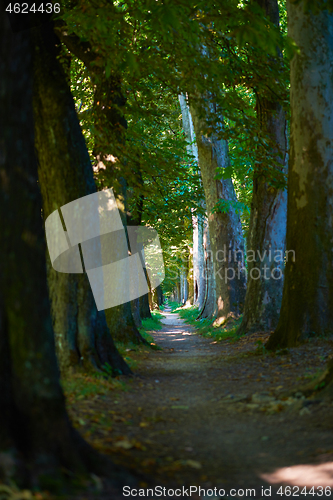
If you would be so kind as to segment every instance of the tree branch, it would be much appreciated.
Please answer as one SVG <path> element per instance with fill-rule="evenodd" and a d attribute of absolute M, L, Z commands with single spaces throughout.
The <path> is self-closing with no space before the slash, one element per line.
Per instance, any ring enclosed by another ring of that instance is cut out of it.
<path fill-rule="evenodd" d="M 67 49 L 83 62 L 88 69 L 92 69 L 91 64 L 96 60 L 97 56 L 92 50 L 90 43 L 81 41 L 77 35 L 73 34 L 69 35 L 66 24 L 62 21 L 56 21 L 54 24 L 54 30 L 56 34 L 59 38 L 62 43 L 67 47 Z"/>

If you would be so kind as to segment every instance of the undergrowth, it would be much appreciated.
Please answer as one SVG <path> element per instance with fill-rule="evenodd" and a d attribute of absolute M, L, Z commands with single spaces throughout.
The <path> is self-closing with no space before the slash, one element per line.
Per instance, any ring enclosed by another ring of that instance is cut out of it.
<path fill-rule="evenodd" d="M 173 312 L 177 309 L 181 307 L 182 307 L 180 303 L 173 301 L 168 301 L 167 305 L 171 308 L 171 312 Z"/>
<path fill-rule="evenodd" d="M 62 385 L 68 402 L 71 403 L 75 402 L 76 400 L 89 399 L 97 395 L 106 395 L 115 390 L 126 390 L 127 386 L 125 382 L 116 378 L 107 377 L 103 374 L 99 373 L 88 374 L 77 372 L 69 374 L 62 378 Z"/>
<path fill-rule="evenodd" d="M 163 315 L 158 311 L 152 311 L 151 313 L 152 317 L 142 320 L 142 325 L 139 329 L 141 336 L 149 343 L 151 348 L 155 349 L 159 349 L 154 340 L 150 332 L 162 329 L 161 317 L 162 319 Z M 133 352 L 145 352 L 149 347 L 141 345 L 130 343 L 125 343 L 117 342 L 116 344 L 119 351 L 129 365 L 131 369 L 135 369 L 137 365 L 137 361 L 132 359 L 131 354 Z"/>
<path fill-rule="evenodd" d="M 153 311 L 151 312 L 152 318 L 149 318 L 142 320 L 142 329 L 141 327 L 140 332 L 141 334 L 154 330 L 158 330 L 162 329 L 161 317 L 162 318 L 163 318 L 163 314 L 158 311 Z"/>
<path fill-rule="evenodd" d="M 204 337 L 214 339 L 212 340 L 219 341 L 228 339 L 231 341 L 236 341 L 241 337 L 236 333 L 241 321 L 241 317 L 236 320 L 230 320 L 226 325 L 220 326 L 213 326 L 214 319 L 203 318 L 197 319 L 199 312 L 197 306 L 183 307 L 179 306 L 173 309 L 173 312 L 177 312 L 181 318 L 185 320 L 189 324 L 196 328 L 196 332 Z"/>

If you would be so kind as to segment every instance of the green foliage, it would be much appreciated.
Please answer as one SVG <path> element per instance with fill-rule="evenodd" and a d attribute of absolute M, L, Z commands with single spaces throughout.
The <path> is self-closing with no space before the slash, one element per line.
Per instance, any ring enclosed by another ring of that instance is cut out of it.
<path fill-rule="evenodd" d="M 158 311 L 152 311 L 151 313 L 153 318 L 149 318 L 142 320 L 142 327 L 140 331 L 142 335 L 146 335 L 146 331 L 147 332 L 154 330 L 158 330 L 162 329 L 163 326 L 160 319 L 164 316 L 162 314 L 157 312 Z M 154 342 L 154 339 L 150 341 Z M 150 338 L 152 339 L 151 335 Z"/>
<path fill-rule="evenodd" d="M 93 86 L 88 71 L 83 62 L 72 56 L 70 70 L 71 90 L 76 107 L 76 109 L 88 150 L 92 161 L 95 161 L 92 153 L 94 144 L 94 130 L 92 118 L 93 92 Z"/>
<path fill-rule="evenodd" d="M 171 313 L 172 312 L 178 311 L 176 310 L 181 307 L 181 304 L 177 302 L 173 301 L 168 301 L 168 305 L 171 309 Z"/>
<path fill-rule="evenodd" d="M 187 92 L 195 99 L 197 95 L 205 117 L 206 129 L 202 132 L 229 141 L 230 167 L 216 172 L 217 178 L 232 178 L 238 202 L 220 202 L 215 210 L 225 212 L 231 207 L 240 213 L 245 235 L 248 231 L 253 175 L 260 175 L 274 190 L 285 186 L 286 180 L 276 162 L 274 146 L 256 118 L 256 99 L 278 99 L 288 110 L 288 61 L 297 49 L 287 35 L 287 18 L 284 0 L 280 0 L 281 30 L 277 29 L 265 16 L 256 2 L 221 1 L 217 4 L 213 2 L 134 0 L 110 2 L 103 0 L 97 4 L 92 0 L 63 0 L 60 18 L 65 23 L 67 32 L 77 35 L 83 43 L 89 44 L 94 58 L 89 69 L 72 55 L 71 75 L 72 89 L 80 121 L 92 160 L 95 141 L 100 141 L 98 128 L 92 117 L 93 95 L 100 82 L 115 79 L 119 82 L 124 101 L 121 107 L 114 101 L 112 105 L 126 119 L 127 129 L 122 131 L 123 139 L 119 142 L 107 123 L 102 126 L 110 154 L 116 160 L 111 170 L 117 176 L 124 176 L 127 180 L 129 213 L 137 215 L 143 202 L 142 223 L 153 226 L 159 233 L 166 266 L 164 292 L 172 291 L 179 277 L 179 269 L 187 266 L 192 243 L 192 216 L 203 213 L 201 201 L 204 197 L 195 160 L 187 153 L 177 96 L 181 92 Z M 98 187 L 112 187 L 109 165 L 106 169 L 96 169 L 95 176 Z M 281 51 L 286 56 L 283 64 L 279 57 Z"/>
<path fill-rule="evenodd" d="M 178 306 L 173 308 L 172 312 L 177 312 L 180 316 L 183 319 L 187 322 L 191 324 L 196 324 L 195 321 L 199 313 L 199 311 L 197 307 L 196 306 L 184 307 L 179 304 L 175 303 L 174 304 Z"/>
<path fill-rule="evenodd" d="M 224 200 L 220 199 L 216 204 L 212 211 L 212 213 L 217 213 L 215 212 L 223 213 L 227 213 L 230 209 L 230 208 L 234 209 L 235 213 L 239 214 L 240 212 L 241 214 L 245 211 L 249 212 L 249 207 L 243 203 L 237 200 L 236 201 L 230 200 Z"/>
<path fill-rule="evenodd" d="M 206 338 L 210 338 L 215 341 L 227 340 L 234 341 L 240 338 L 237 334 L 237 330 L 241 322 L 241 316 L 239 319 L 229 322 L 224 326 L 220 326 L 218 327 L 213 325 L 214 320 L 210 319 L 202 318 L 198 320 L 196 319 L 199 315 L 199 311 L 196 306 L 186 307 L 186 306 L 175 309 L 175 312 L 179 313 L 180 317 L 186 321 L 186 322 L 195 327 L 197 333 L 201 335 Z"/>

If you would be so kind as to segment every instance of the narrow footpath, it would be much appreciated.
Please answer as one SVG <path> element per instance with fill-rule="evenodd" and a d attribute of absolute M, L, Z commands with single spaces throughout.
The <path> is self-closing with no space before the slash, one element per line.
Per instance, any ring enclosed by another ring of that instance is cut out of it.
<path fill-rule="evenodd" d="M 323 368 L 325 362 L 323 353 L 332 352 L 332 339 L 299 348 L 278 356 L 257 353 L 256 335 L 233 343 L 227 340 L 218 343 L 200 336 L 177 315 L 165 310 L 162 330 L 151 333 L 162 350 L 151 351 L 138 358 L 137 376 L 129 383 L 127 391 L 95 399 L 95 411 L 111 414 L 113 419 L 112 429 L 105 440 L 105 433 L 100 435 L 102 451 L 111 455 L 114 461 L 133 468 L 148 478 L 145 486 L 162 485 L 173 487 L 196 485 L 206 489 L 223 488 L 230 499 L 230 489 L 239 491 L 235 498 L 243 498 L 242 490 L 255 488 L 252 498 L 263 498 L 262 489 L 272 487 L 270 498 L 286 498 L 276 493 L 280 484 L 306 487 L 331 486 L 333 496 L 333 407 L 331 402 L 306 400 L 301 394 L 288 398 L 280 395 L 305 380 L 309 356 L 315 364 L 314 370 Z"/>

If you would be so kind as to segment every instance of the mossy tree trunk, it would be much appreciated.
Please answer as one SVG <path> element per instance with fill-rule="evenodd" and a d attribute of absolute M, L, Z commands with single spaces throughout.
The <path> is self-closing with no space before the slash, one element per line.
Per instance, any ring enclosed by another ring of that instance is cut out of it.
<path fill-rule="evenodd" d="M 51 25 L 44 25 L 34 32 L 34 92 L 35 142 L 39 164 L 38 174 L 43 200 L 43 214 L 44 220 L 54 211 L 66 204 L 96 191 L 91 163 L 75 110 L 74 102 L 63 71 L 57 59 L 59 41 L 54 34 Z M 104 311 L 97 311 L 90 285 L 86 274 L 75 274 L 61 273 L 54 270 L 49 262 L 48 280 L 58 358 L 62 370 L 82 366 L 86 369 L 100 369 L 106 363 L 110 364 L 115 374 L 131 374 L 130 369 L 117 351 L 107 325 Z"/>
<path fill-rule="evenodd" d="M 205 295 L 205 284 L 204 273 L 205 263 L 203 239 L 203 234 L 204 218 L 201 214 L 197 215 L 192 214 L 193 238 L 193 277 L 191 285 L 193 288 L 193 293 L 191 287 L 191 299 L 193 295 L 193 304 L 198 306 L 199 310 L 201 310 L 203 306 Z M 179 97 L 180 106 L 182 114 L 182 118 L 183 128 L 188 144 L 186 147 L 188 153 L 193 156 L 198 163 L 198 150 L 195 138 L 192 119 L 188 105 L 186 101 L 185 95 L 181 94 Z M 204 207 L 204 200 L 202 200 L 202 204 Z"/>
<path fill-rule="evenodd" d="M 285 279 L 280 319 L 277 327 L 266 345 L 270 349 L 293 346 L 310 335 L 322 335 L 332 331 L 333 315 L 333 253 L 332 249 L 333 233 L 333 171 L 332 154 L 333 132 L 332 122 L 333 108 L 333 70 L 331 62 L 333 58 L 333 40 L 332 36 L 333 14 L 323 10 L 314 14 L 305 10 L 305 0 L 298 3 L 288 1 L 289 34 L 299 48 L 299 53 L 295 54 L 291 62 L 291 128 L 288 191 L 287 235 L 286 242 L 287 250 L 295 251 L 295 261 L 291 257 L 286 264 Z"/>
<path fill-rule="evenodd" d="M 144 295 L 139 298 L 139 303 L 140 317 L 143 319 L 152 318 L 151 313 L 149 305 L 149 297 L 147 293 L 146 295 Z"/>
<path fill-rule="evenodd" d="M 209 318 L 213 317 L 214 313 L 216 300 L 215 289 L 214 269 L 212 260 L 212 256 L 210 240 L 209 232 L 208 221 L 206 220 L 203 231 L 203 242 L 204 248 L 205 266 L 203 270 L 203 277 L 205 285 L 205 292 L 202 307 L 200 311 L 197 319 L 201 318 Z"/>
<path fill-rule="evenodd" d="M 103 186 L 113 189 L 124 226 L 126 229 L 126 199 L 127 183 L 132 180 L 131 172 L 124 161 L 125 153 L 125 131 L 127 127 L 127 122 L 121 111 L 126 102 L 122 94 L 120 76 L 114 73 L 106 77 L 104 69 L 98 65 L 94 64 L 98 56 L 88 42 L 83 42 L 74 34 L 70 35 L 64 30 L 59 21 L 56 31 L 62 41 L 70 51 L 84 63 L 88 69 L 95 89 L 94 91 L 93 116 L 95 132 L 94 138 L 95 142 L 94 149 L 94 155 L 96 159 L 96 170 L 102 169 L 105 178 L 102 182 Z M 135 323 L 133 316 L 130 302 L 112 308 L 105 311 L 108 326 L 114 339 L 122 343 L 132 342 L 136 344 L 146 344 Z"/>
<path fill-rule="evenodd" d="M 188 291 L 188 300 L 191 305 L 195 304 L 194 303 L 194 293 L 193 264 L 193 256 L 192 249 L 188 248 L 189 253 L 187 271 Z"/>
<path fill-rule="evenodd" d="M 286 120 L 285 113 L 278 98 L 268 92 L 262 93 L 257 90 L 256 101 L 257 117 L 260 129 L 270 146 L 261 147 L 263 157 L 261 163 L 256 163 L 253 178 L 253 192 L 247 249 L 248 261 L 248 277 L 243 318 L 238 333 L 245 333 L 261 330 L 274 329 L 277 325 L 280 313 L 282 297 L 287 209 L 287 190 L 274 187 L 268 182 L 267 173 L 273 167 L 277 169 L 277 173 L 285 170 L 287 161 Z M 267 18 L 278 27 L 279 24 L 279 9 L 277 0 L 257 0 Z M 282 64 L 282 55 L 274 59 L 270 58 L 269 62 L 270 66 L 280 68 Z M 267 159 L 266 148 L 269 156 Z"/>
<path fill-rule="evenodd" d="M 125 230 L 127 226 L 127 179 L 123 176 L 124 162 L 125 131 L 127 127 L 127 123 L 121 111 L 126 102 L 121 92 L 121 81 L 115 74 L 107 78 L 102 71 L 95 70 L 93 78 L 95 88 L 93 110 L 94 124 L 96 133 L 95 138 L 94 154 L 97 161 L 97 168 L 105 169 L 105 184 L 113 189 L 117 202 L 118 207 Z M 107 323 L 115 340 L 123 343 L 148 344 L 141 335 L 135 323 L 132 312 L 131 301 L 106 310 Z"/>
<path fill-rule="evenodd" d="M 231 205 L 227 213 L 223 213 L 218 209 L 212 213 L 220 201 L 236 201 L 236 197 L 231 179 L 221 180 L 214 179 L 218 168 L 224 168 L 229 165 L 228 144 L 226 140 L 219 139 L 215 133 L 208 136 L 206 132 L 206 114 L 207 110 L 204 105 L 202 96 L 190 96 L 190 109 L 198 148 L 199 164 L 204 190 L 207 210 L 215 287 L 214 317 L 216 315 L 216 324 L 221 324 L 231 316 L 238 317 L 243 309 L 246 287 L 246 279 L 244 269 L 244 242 L 240 218 Z"/>
<path fill-rule="evenodd" d="M 46 266 L 46 249 L 41 211 L 42 201 L 37 179 L 37 161 L 34 148 L 34 130 L 32 96 L 33 92 L 33 81 L 31 29 L 12 34 L 5 12 L 0 10 L 0 72 L 2 76 L 0 99 L 0 142 L 1 146 L 0 167 L 0 218 L 1 222 L 0 243 L 0 451 L 3 458 L 13 459 L 15 466 L 12 471 L 7 470 L 5 459 L 0 462 L 0 478 L 2 482 L 13 480 L 21 487 L 40 487 L 55 492 L 56 487 L 61 487 L 72 474 L 101 473 L 101 467 L 107 466 L 109 478 L 114 478 L 117 470 L 120 478 L 122 473 L 118 467 L 108 466 L 71 426 L 66 412 L 64 395 L 61 388 L 53 334 L 50 303 L 48 294 Z M 126 473 L 122 480 L 127 483 L 131 476 Z"/>
<path fill-rule="evenodd" d="M 106 168 L 105 173 L 105 185 L 112 188 L 116 198 L 118 207 L 125 230 L 127 226 L 127 189 L 128 181 L 134 181 L 137 176 L 127 169 L 124 150 L 126 147 L 125 134 L 127 123 L 125 118 L 121 111 L 126 102 L 122 94 L 120 76 L 112 74 L 108 79 L 103 72 L 90 68 L 95 84 L 93 111 L 94 123 L 96 133 L 94 151 L 98 167 Z M 137 328 L 132 312 L 131 301 L 106 310 L 106 316 L 109 328 L 114 339 L 123 343 L 147 344 Z"/>

